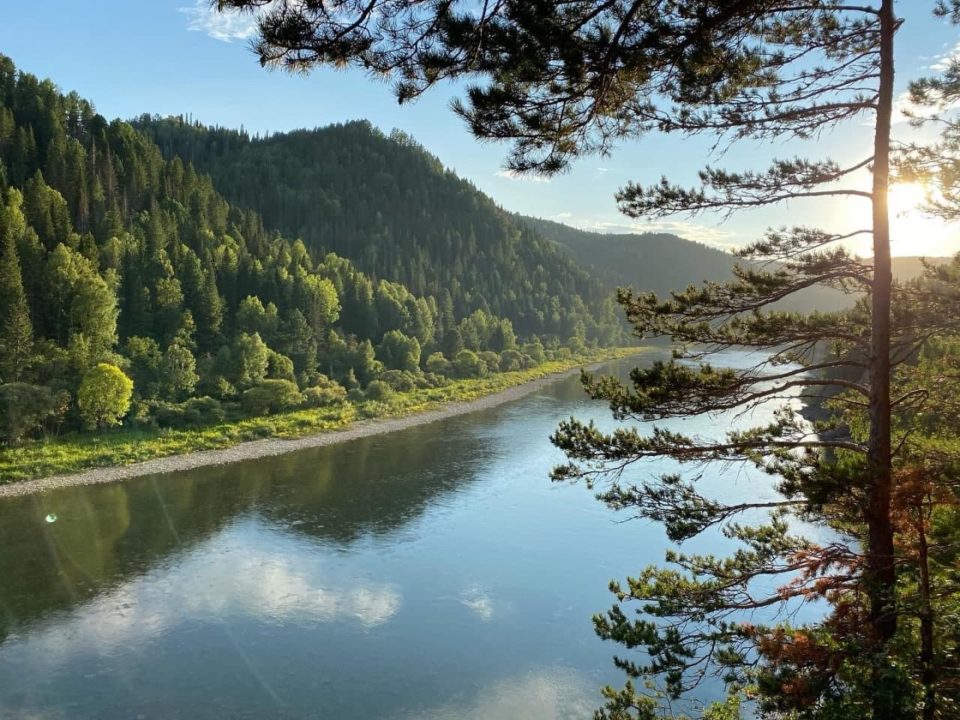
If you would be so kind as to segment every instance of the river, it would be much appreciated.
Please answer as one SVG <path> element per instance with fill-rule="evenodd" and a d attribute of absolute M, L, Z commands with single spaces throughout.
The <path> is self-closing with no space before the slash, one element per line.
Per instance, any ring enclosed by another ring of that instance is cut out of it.
<path fill-rule="evenodd" d="M 598 687 L 624 680 L 610 660 L 621 648 L 595 638 L 589 617 L 611 605 L 607 583 L 663 559 L 665 540 L 659 526 L 625 520 L 599 504 L 582 486 L 550 484 L 548 471 L 563 458 L 546 440 L 560 419 L 574 415 L 612 426 L 606 407 L 585 398 L 576 379 L 567 379 L 511 404 L 390 434 L 246 463 L 0 500 L 0 718 L 56 719 L 371 718 L 521 718 L 533 720 L 588 718 L 600 702 Z M 768 479 L 740 468 L 717 468 L 705 477 L 726 497 L 772 497 Z M 688 433 L 714 434 L 729 423 L 725 418 L 698 418 L 674 424 Z M 717 549 L 715 535 L 692 545 Z"/>

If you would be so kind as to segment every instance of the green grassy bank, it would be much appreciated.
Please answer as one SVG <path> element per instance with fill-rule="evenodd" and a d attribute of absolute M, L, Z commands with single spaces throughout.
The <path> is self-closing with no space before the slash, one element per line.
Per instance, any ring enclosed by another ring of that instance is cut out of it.
<path fill-rule="evenodd" d="M 440 388 L 420 389 L 393 395 L 386 403 L 367 400 L 356 404 L 349 402 L 329 408 L 302 410 L 217 424 L 201 429 L 143 429 L 123 428 L 95 433 L 74 434 L 30 442 L 18 447 L 0 450 L 0 484 L 71 473 L 92 468 L 125 465 L 161 457 L 231 447 L 246 441 L 268 438 L 293 438 L 342 429 L 359 420 L 394 418 L 434 409 L 448 403 L 467 402 L 558 373 L 587 365 L 637 354 L 640 348 L 614 348 L 600 350 L 568 359 L 547 362 L 533 369 L 494 374 L 481 378 L 454 381 Z"/>

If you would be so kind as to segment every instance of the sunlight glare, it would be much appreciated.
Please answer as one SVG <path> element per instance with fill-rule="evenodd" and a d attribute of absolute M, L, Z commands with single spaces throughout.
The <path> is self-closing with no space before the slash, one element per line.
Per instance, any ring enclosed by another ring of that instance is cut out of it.
<path fill-rule="evenodd" d="M 928 257 L 949 256 L 960 250 L 956 228 L 938 218 L 931 217 L 923 212 L 923 206 L 927 198 L 927 189 L 920 183 L 903 183 L 890 186 L 889 205 L 891 229 L 891 251 L 893 256 L 924 256 Z M 869 203 L 848 204 L 849 219 L 860 227 L 869 227 L 871 218 Z M 871 255 L 870 241 L 866 240 L 856 244 L 855 251 L 865 255 Z"/>

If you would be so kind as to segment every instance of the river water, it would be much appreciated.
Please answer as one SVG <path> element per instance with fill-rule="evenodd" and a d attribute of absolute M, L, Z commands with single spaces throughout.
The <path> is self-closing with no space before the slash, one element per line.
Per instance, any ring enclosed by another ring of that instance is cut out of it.
<path fill-rule="evenodd" d="M 587 400 L 575 378 L 508 405 L 407 430 L 253 462 L 0 500 L 0 718 L 58 719 L 383 718 L 528 719 L 588 718 L 600 703 L 599 686 L 623 683 L 610 658 L 623 649 L 595 638 L 590 617 L 612 604 L 606 584 L 662 560 L 666 542 L 660 528 L 614 515 L 580 486 L 550 484 L 547 472 L 563 458 L 546 440 L 560 419 L 573 415 L 613 425 L 604 405 Z M 726 497 L 772 497 L 768 480 L 743 469 L 717 467 L 704 478 Z M 726 418 L 701 418 L 674 423 L 687 433 L 715 434 L 731 422 Z M 718 549 L 715 536 L 698 540 L 692 547 Z M 647 466 L 642 475 L 666 469 Z"/>

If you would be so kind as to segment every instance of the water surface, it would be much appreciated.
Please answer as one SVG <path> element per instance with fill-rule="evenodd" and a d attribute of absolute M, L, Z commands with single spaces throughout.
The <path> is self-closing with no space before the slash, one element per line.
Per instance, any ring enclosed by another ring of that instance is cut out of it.
<path fill-rule="evenodd" d="M 600 703 L 598 687 L 623 683 L 610 658 L 619 648 L 596 639 L 589 617 L 611 605 L 607 583 L 663 559 L 664 539 L 660 528 L 619 517 L 596 502 L 584 487 L 549 483 L 548 471 L 563 458 L 546 440 L 560 419 L 574 415 L 611 425 L 606 408 L 585 398 L 575 378 L 508 405 L 399 432 L 247 463 L 0 500 L 0 718 L 184 718 L 458 718 L 587 718 Z M 767 480 L 738 468 L 712 468 L 705 479 L 727 497 L 772 497 Z M 677 423 L 686 432 L 715 433 L 727 420 L 704 418 Z"/>

